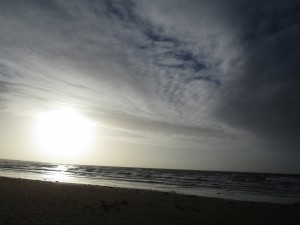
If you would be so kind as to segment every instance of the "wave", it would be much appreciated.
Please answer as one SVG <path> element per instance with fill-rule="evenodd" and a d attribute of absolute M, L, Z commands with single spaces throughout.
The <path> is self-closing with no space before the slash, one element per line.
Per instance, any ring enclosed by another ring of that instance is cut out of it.
<path fill-rule="evenodd" d="M 0 160 L 0 169 L 1 175 L 9 174 L 13 173 L 17 176 L 22 174 L 39 180 L 64 178 L 63 183 L 67 180 L 74 182 L 83 182 L 93 184 L 97 181 L 101 184 L 108 182 L 109 185 L 121 184 L 130 187 L 145 187 L 153 189 L 173 190 L 186 193 L 203 193 L 203 190 L 208 191 L 213 191 L 216 193 L 226 193 L 230 195 L 267 196 L 291 198 L 300 200 L 300 176 L 287 174 L 275 174 L 228 172 L 204 171 L 179 170 L 161 169 L 130 168 L 118 167 L 98 166 L 66 165 L 50 163 L 28 162 L 5 160 Z"/>

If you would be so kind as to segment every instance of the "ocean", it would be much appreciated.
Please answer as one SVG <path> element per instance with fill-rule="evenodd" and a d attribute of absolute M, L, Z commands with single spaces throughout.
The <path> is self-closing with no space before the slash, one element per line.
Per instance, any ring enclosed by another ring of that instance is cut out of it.
<path fill-rule="evenodd" d="M 140 168 L 115 167 L 101 166 L 92 166 L 33 162 L 5 160 L 0 160 L 0 176 L 45 181 L 84 184 L 129 188 L 153 190 L 168 192 L 174 192 L 182 194 L 221 198 L 237 200 L 285 203 L 291 203 L 300 202 L 300 175 L 290 174 L 249 173 L 239 172 L 201 171 L 191 170 L 152 169 Z"/>

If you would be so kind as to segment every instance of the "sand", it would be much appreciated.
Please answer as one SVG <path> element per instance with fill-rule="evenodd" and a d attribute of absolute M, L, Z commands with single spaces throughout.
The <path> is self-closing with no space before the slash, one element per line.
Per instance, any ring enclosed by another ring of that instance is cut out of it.
<path fill-rule="evenodd" d="M 20 179 L 6 178 L 1 177 L 0 180 L 0 224 L 22 224 L 39 225 L 50 224 L 54 225 L 61 224 L 68 224 L 72 225 L 81 224 L 114 224 L 119 225 L 123 224 L 156 225 L 161 224 L 165 225 L 169 224 L 176 225 L 196 224 L 245 225 L 249 224 L 254 225 L 261 224 L 265 225 L 270 224 L 274 225 L 279 224 L 294 225 L 300 225 L 300 205 L 296 203 L 294 204 L 278 204 L 235 201 L 213 198 L 200 197 L 152 191 L 85 185 L 54 183 L 42 181 L 33 181 Z"/>

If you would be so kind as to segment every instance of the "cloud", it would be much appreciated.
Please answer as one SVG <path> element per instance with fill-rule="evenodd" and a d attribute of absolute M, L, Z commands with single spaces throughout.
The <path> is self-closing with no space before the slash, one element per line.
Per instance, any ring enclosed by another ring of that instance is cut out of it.
<path fill-rule="evenodd" d="M 1 45 L 3 51 L 9 54 L 2 54 L 2 62 L 6 67 L 6 72 L 10 76 L 3 76 L 2 81 L 14 83 L 14 91 L 18 96 L 11 97 L 10 101 L 23 100 L 22 108 L 26 104 L 28 95 L 39 96 L 40 100 L 38 106 L 45 102 L 66 102 L 88 108 L 97 107 L 112 110 L 145 120 L 172 123 L 185 126 L 201 122 L 197 117 L 204 109 L 199 108 L 195 104 L 205 104 L 220 84 L 218 79 L 210 71 L 208 63 L 202 56 L 196 54 L 186 47 L 183 41 L 165 34 L 163 29 L 152 24 L 137 14 L 133 4 L 129 2 L 106 2 L 92 1 L 88 3 L 76 2 L 71 3 L 61 2 L 53 2 L 50 6 L 31 1 L 16 6 L 12 9 L 18 13 L 18 17 L 6 13 L 3 28 L 2 43 L 9 42 Z M 10 5 L 3 4 L 3 10 Z"/>
<path fill-rule="evenodd" d="M 300 94 L 298 86 L 300 80 L 298 75 L 300 71 L 299 61 L 300 59 L 298 38 L 300 38 L 299 25 L 300 5 L 294 1 L 288 1 L 284 2 L 276 1 L 274 2 L 266 1 L 263 3 L 253 2 L 245 5 L 240 12 L 242 14 L 239 26 L 241 43 L 240 46 L 241 54 L 239 59 L 227 72 L 231 77 L 224 85 L 217 112 L 218 116 L 224 121 L 236 127 L 241 127 L 258 133 L 263 139 L 266 138 L 280 146 L 285 151 L 294 150 L 298 150 L 300 145 L 298 129 L 300 125 L 299 115 L 300 111 L 299 102 L 300 98 Z"/>
<path fill-rule="evenodd" d="M 150 20 L 158 26 L 162 26 L 169 35 L 175 36 L 180 40 L 188 40 L 187 46 L 191 45 L 191 52 L 196 55 L 198 51 L 204 55 L 203 62 L 209 63 L 207 67 L 212 74 L 207 79 L 221 87 L 213 97 L 213 104 L 209 106 L 214 119 L 240 130 L 246 130 L 255 135 L 263 142 L 267 140 L 273 142 L 272 146 L 285 151 L 299 150 L 299 135 L 297 131 L 299 124 L 299 108 L 300 93 L 298 89 L 300 68 L 298 62 L 300 57 L 298 40 L 300 35 L 299 28 L 300 5 L 294 1 L 266 1 L 262 2 L 258 1 L 231 1 L 224 3 L 217 1 L 191 1 L 187 4 L 179 1 L 164 1 L 163 3 L 151 4 L 143 0 L 140 4 L 142 14 L 146 14 Z M 208 88 L 205 93 L 211 93 Z"/>
<path fill-rule="evenodd" d="M 0 7 L 0 101 L 8 111 L 33 113 L 41 109 L 67 104 L 78 108 L 100 121 L 105 121 L 111 128 L 127 130 L 129 132 L 158 132 L 182 135 L 196 143 L 195 139 L 207 136 L 232 140 L 238 138 L 246 140 L 250 149 L 251 145 L 246 136 L 251 136 L 253 145 L 257 140 L 263 142 L 281 138 L 283 146 L 288 143 L 295 149 L 300 146 L 298 141 L 299 113 L 299 93 L 298 89 L 299 77 L 299 4 L 295 1 L 217 1 L 126 1 L 35 1 L 2 1 Z"/>

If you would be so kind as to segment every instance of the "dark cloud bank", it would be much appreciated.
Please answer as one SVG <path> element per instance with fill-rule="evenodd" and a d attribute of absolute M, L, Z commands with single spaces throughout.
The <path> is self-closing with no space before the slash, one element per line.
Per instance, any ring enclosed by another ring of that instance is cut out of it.
<path fill-rule="evenodd" d="M 234 126 L 244 127 L 258 133 L 264 137 L 273 139 L 285 144 L 281 146 L 285 151 L 294 150 L 299 150 L 300 106 L 299 76 L 300 68 L 299 40 L 300 36 L 300 15 L 299 4 L 295 1 L 270 1 L 258 2 L 252 2 L 241 6 L 239 18 L 240 18 L 240 37 L 242 52 L 238 62 L 232 64 L 230 71 L 235 78 L 231 81 L 225 84 L 225 95 L 221 98 L 220 107 L 217 113 L 220 118 Z"/>
<path fill-rule="evenodd" d="M 86 111 L 91 115 L 128 130 L 146 132 L 148 126 L 151 131 L 180 134 L 197 138 L 203 136 L 232 139 L 253 137 L 249 143 L 249 149 L 259 144 L 279 155 L 285 155 L 288 159 L 284 164 L 293 163 L 293 170 L 300 170 L 296 164 L 299 159 L 300 137 L 300 76 L 300 2 L 295 0 L 279 1 L 182 1 L 176 0 L 152 1 L 1 1 L 0 6 L 1 25 L 0 46 L 0 104 L 6 109 L 12 111 L 28 110 L 37 107 L 46 107 L 45 103 L 62 103 L 67 102 Z"/>

